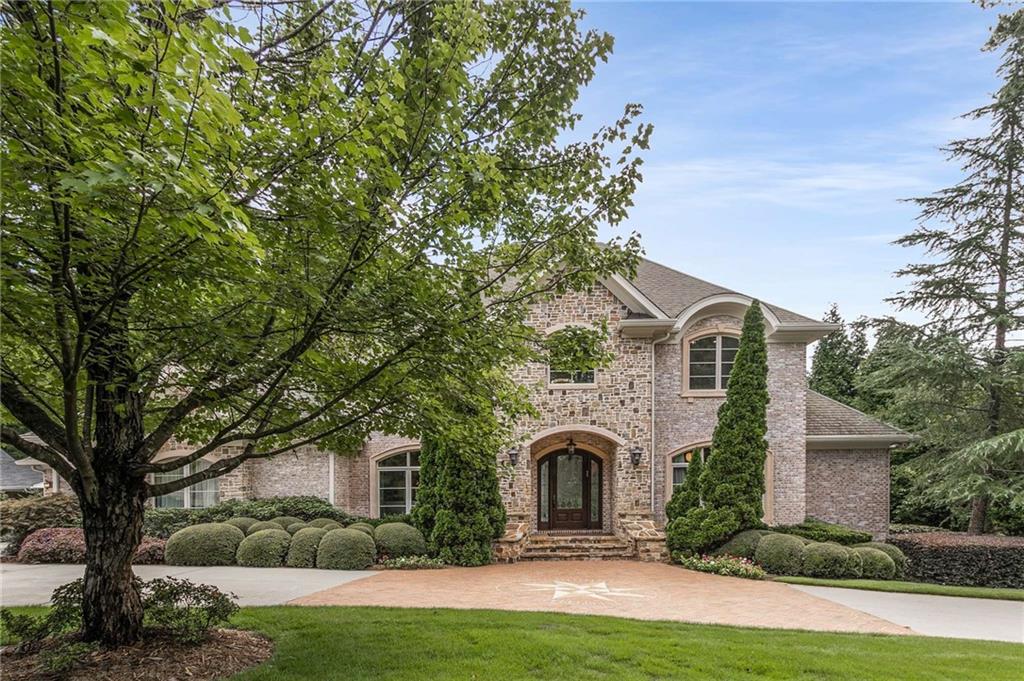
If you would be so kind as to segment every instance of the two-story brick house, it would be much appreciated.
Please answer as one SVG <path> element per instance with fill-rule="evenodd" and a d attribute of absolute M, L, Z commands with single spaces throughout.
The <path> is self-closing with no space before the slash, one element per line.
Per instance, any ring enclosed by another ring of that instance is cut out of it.
<path fill-rule="evenodd" d="M 711 438 L 738 343 L 741 319 L 752 298 L 643 259 L 633 280 L 612 276 L 585 293 L 571 293 L 533 307 L 528 323 L 547 335 L 569 326 L 608 324 L 613 361 L 597 371 L 568 374 L 536 363 L 520 368 L 516 378 L 531 389 L 540 417 L 517 423 L 518 444 L 497 454 L 502 495 L 509 514 L 509 530 L 496 547 L 501 558 L 588 554 L 655 558 L 663 555 L 664 508 L 674 486 L 683 482 L 690 459 L 704 454 Z M 835 328 L 764 302 L 769 371 L 768 458 L 766 465 L 765 521 L 774 524 L 797 523 L 809 516 L 859 527 L 884 537 L 889 515 L 889 447 L 907 440 L 907 434 L 807 389 L 806 346 Z M 319 495 L 351 513 L 376 517 L 410 510 L 418 483 L 418 441 L 379 434 L 367 441 L 360 452 L 346 455 L 307 448 L 271 459 L 249 461 L 225 476 L 155 501 L 160 506 L 199 506 L 230 498 L 302 494 Z M 189 447 L 174 444 L 162 456 L 181 456 Z"/>

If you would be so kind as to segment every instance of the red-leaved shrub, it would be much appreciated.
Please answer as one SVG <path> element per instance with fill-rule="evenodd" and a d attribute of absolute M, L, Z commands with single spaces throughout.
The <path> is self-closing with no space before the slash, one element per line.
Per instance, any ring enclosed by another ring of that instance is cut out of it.
<path fill-rule="evenodd" d="M 971 535 L 947 532 L 935 532 L 889 536 L 889 542 L 903 551 L 907 558 L 906 576 L 911 580 L 944 584 L 1013 588 L 1024 588 L 1024 538 L 989 535 Z"/>
<path fill-rule="evenodd" d="M 44 528 L 31 533 L 23 540 L 16 560 L 23 563 L 85 563 L 86 548 L 83 530 L 76 528 Z M 165 540 L 151 537 L 144 537 L 136 552 L 133 562 L 139 564 L 162 564 L 164 560 L 164 550 Z"/>

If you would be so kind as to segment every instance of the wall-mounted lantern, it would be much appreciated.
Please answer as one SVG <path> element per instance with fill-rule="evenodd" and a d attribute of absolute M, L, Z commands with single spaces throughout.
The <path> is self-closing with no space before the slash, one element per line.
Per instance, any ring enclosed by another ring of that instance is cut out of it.
<path fill-rule="evenodd" d="M 514 468 L 517 464 L 519 459 L 520 451 L 520 447 L 512 447 L 507 452 L 509 462 Z"/>
<path fill-rule="evenodd" d="M 631 463 L 635 466 L 639 465 L 641 461 L 643 450 L 641 447 L 634 447 L 629 450 L 630 459 Z"/>

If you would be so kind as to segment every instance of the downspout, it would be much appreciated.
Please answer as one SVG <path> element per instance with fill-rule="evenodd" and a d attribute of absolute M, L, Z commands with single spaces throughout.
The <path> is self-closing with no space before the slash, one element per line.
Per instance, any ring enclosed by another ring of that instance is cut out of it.
<path fill-rule="evenodd" d="M 651 419 L 650 417 L 651 429 L 650 470 L 650 506 L 653 522 L 655 517 L 655 470 L 656 438 L 655 422 L 656 404 L 656 394 L 655 390 L 656 380 L 655 376 L 656 364 L 656 354 L 655 345 L 667 341 L 674 331 L 669 330 L 664 336 L 652 340 L 651 347 L 651 394 Z"/>

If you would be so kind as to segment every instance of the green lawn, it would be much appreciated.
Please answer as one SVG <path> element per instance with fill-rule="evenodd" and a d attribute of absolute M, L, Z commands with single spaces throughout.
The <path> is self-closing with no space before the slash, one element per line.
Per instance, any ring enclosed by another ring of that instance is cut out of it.
<path fill-rule="evenodd" d="M 1024 645 L 901 636 L 878 636 L 750 629 L 543 613 L 411 609 L 275 607 L 244 609 L 234 620 L 238 626 L 262 631 L 277 641 L 276 655 L 268 664 L 236 677 L 234 681 L 342 680 L 346 681 L 396 679 L 407 681 L 519 679 L 569 680 L 588 679 L 846 679 L 865 681 L 880 679 L 1018 679 L 1024 659 Z"/>
<path fill-rule="evenodd" d="M 913 582 L 855 579 L 824 579 L 795 576 L 781 576 L 772 578 L 777 581 L 793 584 L 859 589 L 875 591 L 909 593 L 948 596 L 1024 601 L 1024 589 L 954 586 Z"/>

